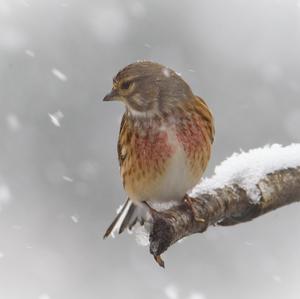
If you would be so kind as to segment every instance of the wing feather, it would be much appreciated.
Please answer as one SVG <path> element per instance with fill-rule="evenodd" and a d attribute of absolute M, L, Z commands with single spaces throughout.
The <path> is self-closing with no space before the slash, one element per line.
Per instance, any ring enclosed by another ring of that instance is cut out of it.
<path fill-rule="evenodd" d="M 202 116 L 205 121 L 209 132 L 211 143 L 215 142 L 214 141 L 215 130 L 214 123 L 213 115 L 212 114 L 208 107 L 208 106 L 204 100 L 198 96 L 195 97 L 199 100 L 198 103 L 200 112 Z"/>
<path fill-rule="evenodd" d="M 124 135 L 126 134 L 125 130 L 126 128 L 127 118 L 126 113 L 124 113 L 122 118 L 120 126 L 118 142 L 117 147 L 118 156 L 119 164 L 120 168 L 122 168 L 123 163 L 126 157 L 126 152 L 125 154 L 122 150 L 124 142 Z"/>

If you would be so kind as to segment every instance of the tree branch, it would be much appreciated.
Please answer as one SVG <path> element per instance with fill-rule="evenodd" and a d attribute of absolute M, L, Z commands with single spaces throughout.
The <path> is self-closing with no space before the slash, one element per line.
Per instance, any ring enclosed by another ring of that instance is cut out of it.
<path fill-rule="evenodd" d="M 262 177 L 256 185 L 260 195 L 256 202 L 248 194 L 247 189 L 239 184 L 227 185 L 205 193 L 200 193 L 194 198 L 189 197 L 193 203 L 193 209 L 184 202 L 178 206 L 174 207 L 156 215 L 153 220 L 153 225 L 150 234 L 150 252 L 155 258 L 159 260 L 161 254 L 167 250 L 167 248 L 181 239 L 192 234 L 205 232 L 210 225 L 217 225 L 228 226 L 249 221 L 266 213 L 294 202 L 300 201 L 300 166 L 297 167 L 277 170 Z M 203 218 L 203 222 L 198 220 Z"/>

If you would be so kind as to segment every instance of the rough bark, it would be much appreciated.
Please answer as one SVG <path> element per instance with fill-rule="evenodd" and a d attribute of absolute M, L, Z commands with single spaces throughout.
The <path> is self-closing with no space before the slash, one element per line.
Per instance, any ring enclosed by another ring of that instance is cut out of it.
<path fill-rule="evenodd" d="M 238 185 L 229 186 L 219 189 L 214 190 L 209 194 L 200 194 L 195 198 L 189 198 L 193 203 L 193 209 L 186 203 L 177 206 L 158 214 L 154 217 L 153 224 L 150 234 L 150 252 L 161 265 L 164 266 L 160 256 L 167 248 L 181 239 L 192 234 L 205 232 L 210 225 L 217 225 L 228 226 L 249 221 L 266 213 L 291 203 L 300 201 L 300 167 L 294 168 L 281 170 L 268 174 L 258 182 L 257 187 L 260 192 L 260 200 L 255 203 L 249 197 L 246 191 Z"/>

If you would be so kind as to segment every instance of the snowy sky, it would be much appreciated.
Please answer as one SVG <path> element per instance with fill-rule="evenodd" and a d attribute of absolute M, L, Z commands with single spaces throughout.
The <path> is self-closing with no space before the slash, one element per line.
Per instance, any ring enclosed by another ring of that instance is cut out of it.
<path fill-rule="evenodd" d="M 101 99 L 110 90 L 114 74 L 126 64 L 141 59 L 155 60 L 175 69 L 187 80 L 196 94 L 204 98 L 214 113 L 216 125 L 216 135 L 212 158 L 204 176 L 213 178 L 202 182 L 202 188 L 235 182 L 239 172 L 248 178 L 242 182 L 254 193 L 253 184 L 262 175 L 275 167 L 292 162 L 291 149 L 284 146 L 300 142 L 299 128 L 300 124 L 300 6 L 298 0 L 204 0 L 200 1 L 120 0 L 105 1 L 99 0 L 0 0 L 0 134 L 0 299 L 82 299 L 117 298 L 240 299 L 241 292 L 245 298 L 299 299 L 300 262 L 298 254 L 300 244 L 299 207 L 295 204 L 270 214 L 250 223 L 234 227 L 210 229 L 200 237 L 194 236 L 173 247 L 165 256 L 167 268 L 164 272 L 155 264 L 146 247 L 137 246 L 133 236 L 126 235 L 104 242 L 101 236 L 114 215 L 116 209 L 126 198 L 119 175 L 116 148 L 119 121 L 125 108 L 118 103 L 102 103 Z M 274 147 L 274 157 L 266 147 L 248 154 L 249 150 L 275 143 L 284 145 Z M 215 167 L 232 154 L 241 153 L 227 160 L 214 172 Z M 276 159 L 282 152 L 285 159 Z"/>

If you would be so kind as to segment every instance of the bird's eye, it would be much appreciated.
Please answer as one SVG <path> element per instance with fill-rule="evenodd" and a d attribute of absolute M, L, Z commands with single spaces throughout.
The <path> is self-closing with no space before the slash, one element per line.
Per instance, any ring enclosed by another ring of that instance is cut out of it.
<path fill-rule="evenodd" d="M 124 81 L 123 83 L 122 81 L 121 88 L 122 89 L 127 90 L 127 88 L 128 90 L 132 82 L 130 81 Z"/>

